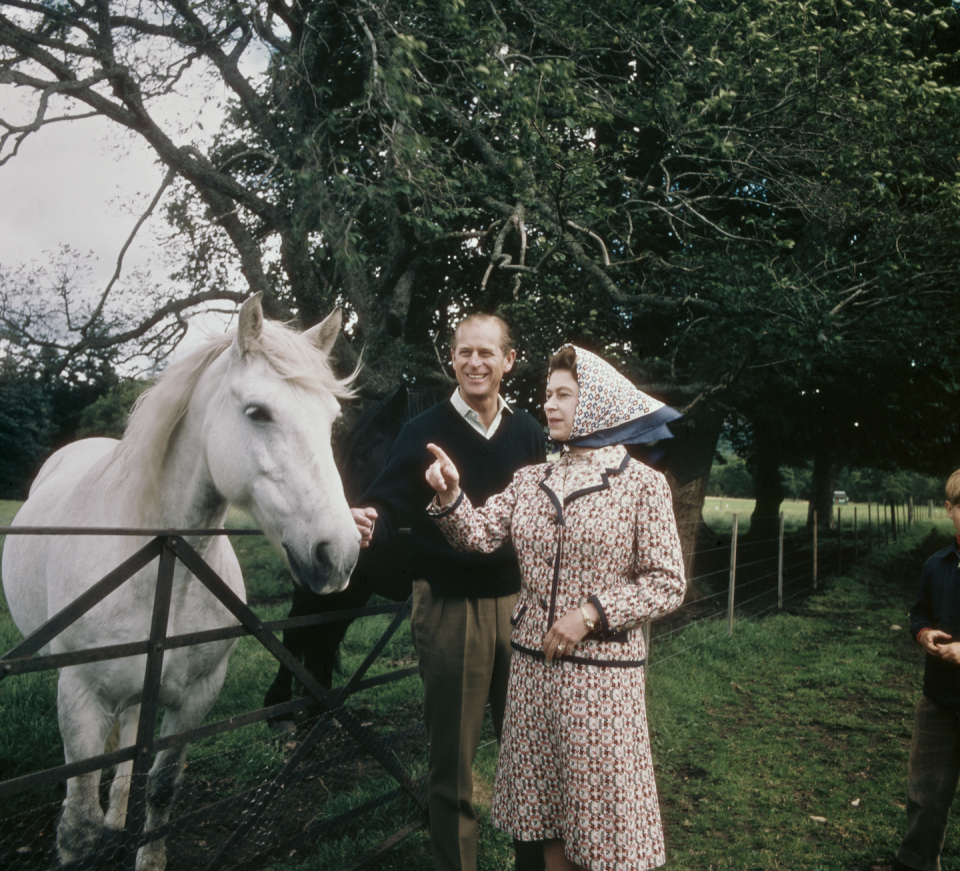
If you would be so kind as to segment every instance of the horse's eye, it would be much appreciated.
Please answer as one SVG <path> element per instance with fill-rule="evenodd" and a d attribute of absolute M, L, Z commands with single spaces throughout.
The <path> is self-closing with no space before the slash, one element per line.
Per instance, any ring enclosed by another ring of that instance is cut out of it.
<path fill-rule="evenodd" d="M 254 405 L 249 407 L 244 411 L 249 420 L 259 422 L 268 423 L 272 421 L 272 417 L 268 409 L 262 406 Z"/>

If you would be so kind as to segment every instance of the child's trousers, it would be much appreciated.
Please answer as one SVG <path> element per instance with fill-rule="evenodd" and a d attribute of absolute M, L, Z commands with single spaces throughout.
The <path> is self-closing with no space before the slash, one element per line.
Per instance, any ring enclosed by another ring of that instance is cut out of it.
<path fill-rule="evenodd" d="M 896 857 L 901 863 L 919 871 L 940 871 L 940 857 L 952 803 L 960 778 L 960 711 L 939 706 L 925 696 L 921 696 L 916 708 L 908 767 L 907 814 L 907 832 Z"/>

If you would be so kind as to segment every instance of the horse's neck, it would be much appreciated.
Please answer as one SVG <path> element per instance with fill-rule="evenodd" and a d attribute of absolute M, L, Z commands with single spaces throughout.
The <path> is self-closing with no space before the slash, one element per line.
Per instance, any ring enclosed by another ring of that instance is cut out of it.
<path fill-rule="evenodd" d="M 159 524 L 166 528 L 215 528 L 223 526 L 229 504 L 217 490 L 210 476 L 202 444 L 203 411 L 210 400 L 202 390 L 202 381 L 191 401 L 186 414 L 174 433 L 168 448 L 160 477 L 156 511 Z"/>

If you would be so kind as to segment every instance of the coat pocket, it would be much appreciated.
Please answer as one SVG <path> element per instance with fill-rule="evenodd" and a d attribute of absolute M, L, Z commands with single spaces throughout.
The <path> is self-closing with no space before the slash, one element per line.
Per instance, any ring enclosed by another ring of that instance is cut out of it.
<path fill-rule="evenodd" d="M 518 604 L 513 613 L 510 620 L 511 626 L 516 628 L 521 622 L 528 609 L 528 605 L 525 603 L 523 604 Z"/>

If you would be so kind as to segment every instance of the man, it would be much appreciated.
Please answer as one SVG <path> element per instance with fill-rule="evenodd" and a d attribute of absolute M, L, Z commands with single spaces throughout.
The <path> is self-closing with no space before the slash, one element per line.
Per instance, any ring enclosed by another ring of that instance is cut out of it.
<path fill-rule="evenodd" d="M 391 449 L 386 465 L 353 512 L 365 546 L 377 547 L 390 539 L 403 526 L 411 527 L 410 571 L 414 578 L 411 628 L 424 687 L 424 710 L 429 739 L 429 805 L 431 842 L 437 871 L 475 871 L 477 826 L 473 800 L 472 772 L 486 703 L 490 701 L 496 734 L 499 740 L 504 714 L 510 655 L 510 619 L 520 586 L 520 573 L 511 544 L 489 554 L 461 554 L 452 549 L 424 511 L 434 494 L 424 475 L 433 458 L 425 446 L 435 442 L 453 459 L 461 473 L 460 486 L 477 505 L 506 488 L 517 468 L 545 460 L 543 428 L 526 412 L 511 409 L 499 394 L 502 379 L 514 366 L 516 355 L 506 322 L 494 315 L 472 315 L 456 326 L 450 353 L 458 385 L 452 397 L 407 423 Z M 541 846 L 516 843 L 518 868 L 543 868 Z"/>

